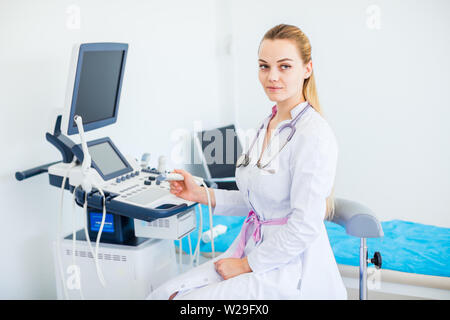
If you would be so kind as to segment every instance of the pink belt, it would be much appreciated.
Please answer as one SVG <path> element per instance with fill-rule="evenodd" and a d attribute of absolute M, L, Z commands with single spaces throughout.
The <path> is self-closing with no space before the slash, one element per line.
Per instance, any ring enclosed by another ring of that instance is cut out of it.
<path fill-rule="evenodd" d="M 235 251 L 231 257 L 234 258 L 242 258 L 246 244 L 246 233 L 248 228 L 252 223 L 256 225 L 256 227 L 253 233 L 253 238 L 256 243 L 260 241 L 261 235 L 260 231 L 261 229 L 261 225 L 282 225 L 287 223 L 288 217 L 283 218 L 260 221 L 258 216 L 252 209 L 248 215 L 244 223 L 243 228 L 239 242 L 237 247 Z"/>

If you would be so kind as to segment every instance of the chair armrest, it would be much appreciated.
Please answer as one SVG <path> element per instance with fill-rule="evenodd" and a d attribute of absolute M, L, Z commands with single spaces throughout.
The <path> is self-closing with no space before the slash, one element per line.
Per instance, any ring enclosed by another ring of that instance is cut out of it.
<path fill-rule="evenodd" d="M 361 238 L 374 238 L 383 237 L 384 235 L 381 224 L 375 215 L 370 209 L 359 203 L 341 198 L 335 198 L 335 213 L 332 222 L 336 223 L 345 228 L 347 234 L 353 236 Z"/>

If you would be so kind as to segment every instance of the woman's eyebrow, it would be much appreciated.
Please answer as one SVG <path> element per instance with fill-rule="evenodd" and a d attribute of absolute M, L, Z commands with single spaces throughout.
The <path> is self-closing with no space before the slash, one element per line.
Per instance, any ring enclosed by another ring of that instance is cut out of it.
<path fill-rule="evenodd" d="M 279 62 L 288 61 L 292 61 L 294 60 L 287 58 L 283 58 L 285 59 L 278 60 L 277 63 Z M 265 63 L 267 63 L 265 60 L 261 59 L 258 60 Z"/>

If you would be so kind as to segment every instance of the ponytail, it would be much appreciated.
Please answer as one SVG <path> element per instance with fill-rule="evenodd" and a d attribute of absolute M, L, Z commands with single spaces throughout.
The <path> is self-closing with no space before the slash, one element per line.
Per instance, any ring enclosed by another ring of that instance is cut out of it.
<path fill-rule="evenodd" d="M 303 94 L 305 99 L 323 118 L 323 114 L 320 105 L 314 76 L 314 72 L 312 72 L 309 78 L 304 80 L 303 89 Z M 334 216 L 335 211 L 334 196 L 334 184 L 329 196 L 326 200 L 326 209 L 325 220 L 332 220 Z"/>

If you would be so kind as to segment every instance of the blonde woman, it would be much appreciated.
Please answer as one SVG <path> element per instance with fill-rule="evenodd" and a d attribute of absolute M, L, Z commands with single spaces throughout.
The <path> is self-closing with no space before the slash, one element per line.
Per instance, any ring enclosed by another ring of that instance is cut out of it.
<path fill-rule="evenodd" d="M 347 294 L 337 267 L 323 221 L 334 213 L 332 193 L 336 168 L 338 150 L 334 134 L 322 115 L 315 86 L 310 41 L 299 28 L 289 25 L 277 25 L 265 34 L 258 49 L 259 80 L 268 98 L 276 104 L 258 129 L 258 133 L 246 152 L 238 160 L 236 172 L 237 191 L 210 189 L 214 214 L 247 216 L 240 234 L 227 251 L 220 256 L 169 281 L 158 288 L 150 295 L 149 299 L 347 299 Z M 181 198 L 207 204 L 205 190 L 194 182 L 191 175 L 183 170 L 174 170 L 184 176 L 184 182 L 171 182 L 171 192 Z"/>

